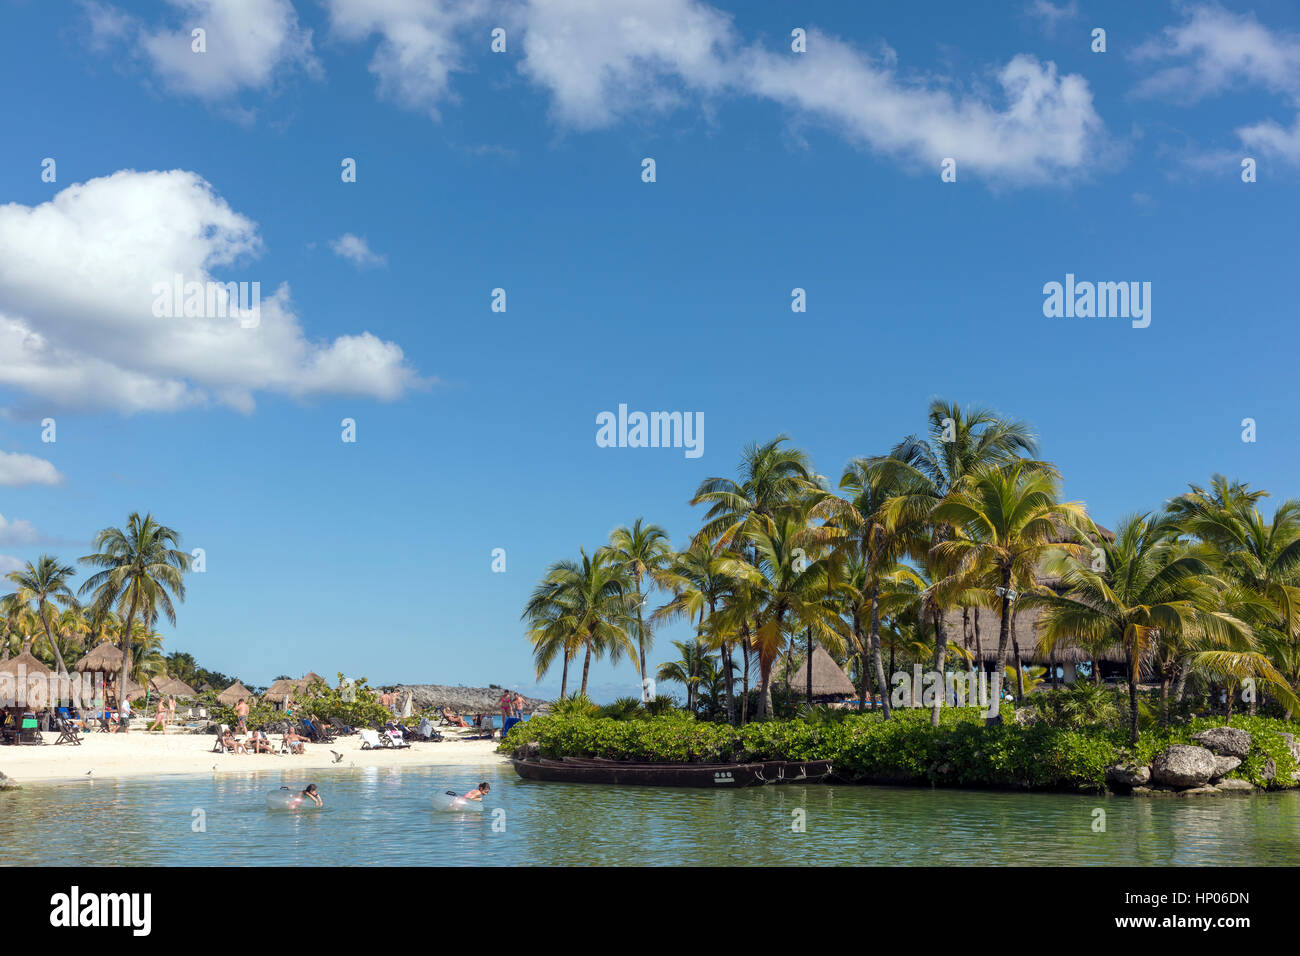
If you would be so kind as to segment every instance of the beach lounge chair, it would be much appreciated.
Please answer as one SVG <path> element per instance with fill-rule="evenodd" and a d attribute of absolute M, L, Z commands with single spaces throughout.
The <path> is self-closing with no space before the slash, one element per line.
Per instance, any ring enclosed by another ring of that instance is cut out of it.
<path fill-rule="evenodd" d="M 78 746 L 81 744 L 80 734 L 79 730 L 70 720 L 60 715 L 56 717 L 56 726 L 59 732 L 59 736 L 55 743 L 56 745 L 67 743 Z"/>
<path fill-rule="evenodd" d="M 229 749 L 224 747 L 222 741 L 225 734 L 229 729 L 228 725 L 222 723 L 218 729 L 215 742 L 211 752 L 216 753 L 221 753 Z"/>
<path fill-rule="evenodd" d="M 334 738 L 332 734 L 322 726 L 317 724 L 306 718 L 302 718 L 300 722 L 303 729 L 302 732 L 306 736 L 313 742 L 322 743 L 330 743 L 334 742 Z"/>
<path fill-rule="evenodd" d="M 374 730 L 363 730 L 358 731 L 361 739 L 361 750 L 378 749 L 384 746 L 379 732 Z"/>
<path fill-rule="evenodd" d="M 356 730 L 339 719 L 335 717 L 331 717 L 328 722 L 335 732 L 342 737 L 356 733 Z"/>

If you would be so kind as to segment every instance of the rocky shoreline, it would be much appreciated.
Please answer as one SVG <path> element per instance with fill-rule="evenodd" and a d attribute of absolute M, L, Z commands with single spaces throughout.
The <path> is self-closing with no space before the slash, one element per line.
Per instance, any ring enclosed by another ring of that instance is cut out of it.
<path fill-rule="evenodd" d="M 1154 758 L 1149 766 L 1131 764 L 1110 766 L 1106 772 L 1106 784 L 1115 793 L 1143 796 L 1220 794 L 1260 792 L 1264 789 L 1247 780 L 1226 776 L 1239 767 L 1250 753 L 1254 738 L 1248 731 L 1229 727 L 1216 727 L 1194 735 L 1195 745 L 1176 744 L 1168 747 Z M 1275 760 L 1266 759 L 1260 778 L 1270 783 L 1278 781 Z M 1292 734 L 1284 733 L 1283 738 L 1293 758 L 1300 762 L 1300 745 Z M 1288 786 L 1300 786 L 1299 781 Z"/>

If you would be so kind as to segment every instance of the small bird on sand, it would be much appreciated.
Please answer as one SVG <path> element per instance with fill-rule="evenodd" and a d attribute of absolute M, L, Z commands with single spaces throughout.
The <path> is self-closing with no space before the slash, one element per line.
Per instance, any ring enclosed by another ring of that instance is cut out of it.
<path fill-rule="evenodd" d="M 341 762 L 345 755 L 332 750 L 330 751 L 334 758 L 333 762 L 337 763 Z"/>
<path fill-rule="evenodd" d="M 86 775 L 90 777 L 93 773 L 93 768 L 92 770 L 88 770 Z"/>

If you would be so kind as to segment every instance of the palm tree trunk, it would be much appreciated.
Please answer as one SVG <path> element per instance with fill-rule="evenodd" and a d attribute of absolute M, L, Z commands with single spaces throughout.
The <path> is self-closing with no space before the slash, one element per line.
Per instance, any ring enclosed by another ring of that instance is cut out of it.
<path fill-rule="evenodd" d="M 885 719 L 889 718 L 891 713 L 888 686 L 883 666 L 881 643 L 879 631 L 879 588 L 878 583 L 873 583 L 871 594 L 871 650 L 876 679 L 881 698 L 882 710 Z M 892 675 L 894 662 L 892 649 L 891 648 L 890 672 Z"/>
<path fill-rule="evenodd" d="M 591 639 L 589 635 L 586 645 L 580 692 L 580 696 L 586 697 L 587 693 L 589 670 L 592 654 Z"/>
<path fill-rule="evenodd" d="M 998 680 L 996 685 L 1000 688 L 1001 677 L 1005 675 L 1010 629 L 1010 598 L 1008 593 L 1010 586 L 1010 569 L 1004 569 L 1002 573 L 1002 583 L 1003 591 L 1000 610 L 999 644 L 998 648 L 997 669 L 994 675 Z M 1001 704 L 1000 698 L 997 703 L 997 713 L 993 716 L 986 718 L 986 726 L 1001 725 L 1002 719 L 1000 710 Z"/>
<path fill-rule="evenodd" d="M 982 672 L 984 667 L 979 614 L 980 616 L 980 609 L 978 606 L 973 609 L 973 623 L 975 651 L 977 666 L 977 671 Z"/>
<path fill-rule="evenodd" d="M 936 643 L 933 664 L 934 671 L 938 674 L 939 686 L 935 688 L 936 692 L 931 715 L 931 725 L 937 728 L 940 724 L 941 707 L 946 703 L 946 692 L 947 686 L 944 680 L 944 671 L 946 663 L 946 654 L 947 634 L 941 609 L 937 605 L 932 603 L 931 610 L 935 629 Z"/>
<path fill-rule="evenodd" d="M 567 675 L 570 656 L 567 646 L 563 653 L 562 679 L 560 699 L 563 700 L 566 698 L 567 685 Z"/>
<path fill-rule="evenodd" d="M 1132 650 L 1128 650 L 1129 666 L 1130 743 L 1136 746 L 1139 740 L 1138 698 L 1138 682 L 1140 677 L 1139 662 L 1134 656 Z"/>
<path fill-rule="evenodd" d="M 122 657 L 122 667 L 119 675 L 117 703 L 119 710 L 126 700 L 126 690 L 131 664 L 131 631 L 137 609 L 139 590 L 138 582 L 132 584 L 132 596 L 127 616 L 123 626 Z M 120 732 L 127 733 L 127 727 L 123 724 Z"/>
<path fill-rule="evenodd" d="M 870 688 L 867 640 L 862 632 L 860 618 L 858 612 L 854 611 L 852 620 L 853 634 L 858 647 L 861 690 L 860 689 L 858 712 L 864 712 Z"/>
<path fill-rule="evenodd" d="M 646 678 L 646 662 L 643 611 L 644 597 L 641 593 L 641 575 L 638 571 L 635 576 L 637 596 L 639 600 L 637 607 L 637 627 L 639 651 L 639 665 L 642 682 L 641 702 L 644 707 L 648 696 Z"/>
<path fill-rule="evenodd" d="M 748 624 L 742 626 L 742 641 L 741 645 L 743 670 L 742 677 L 742 692 L 740 721 L 742 726 L 747 723 L 750 667 L 749 655 Z"/>
<path fill-rule="evenodd" d="M 1024 674 L 1021 656 L 1017 638 L 1015 609 L 1013 605 L 1011 613 L 1010 629 L 1014 658 L 1014 662 L 1017 675 L 1017 695 L 1018 703 L 1023 703 L 1025 695 Z"/>
<path fill-rule="evenodd" d="M 811 706 L 813 693 L 813 644 L 812 627 L 806 628 L 807 655 L 806 688 L 807 703 Z"/>
<path fill-rule="evenodd" d="M 1170 715 L 1170 690 L 1172 681 L 1168 668 L 1162 668 L 1160 684 L 1161 716 L 1161 723 L 1163 728 L 1167 729 L 1169 725 Z"/>
<path fill-rule="evenodd" d="M 54 638 L 48 618 L 43 613 L 41 615 L 47 640 L 53 651 L 56 660 L 58 677 L 67 677 L 67 670 L 60 650 Z"/>

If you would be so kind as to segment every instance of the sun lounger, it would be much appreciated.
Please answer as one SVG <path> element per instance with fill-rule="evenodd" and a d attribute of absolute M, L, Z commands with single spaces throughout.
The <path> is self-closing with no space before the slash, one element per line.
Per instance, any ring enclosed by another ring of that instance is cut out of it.
<path fill-rule="evenodd" d="M 338 718 L 330 717 L 328 723 L 339 736 L 346 736 L 356 733 L 356 730 L 348 725 Z"/>
<path fill-rule="evenodd" d="M 38 745 L 43 745 L 44 741 L 40 733 L 37 719 L 33 713 L 24 713 L 19 722 L 14 741 L 15 744 Z"/>
<path fill-rule="evenodd" d="M 81 744 L 80 733 L 79 729 L 69 720 L 61 716 L 56 716 L 56 725 L 59 732 L 59 736 L 55 743 L 56 745 L 66 743 L 78 746 Z"/>
<path fill-rule="evenodd" d="M 374 730 L 367 730 L 363 729 L 358 731 L 361 739 L 361 750 L 380 749 L 383 745 L 379 732 Z"/>
<path fill-rule="evenodd" d="M 303 718 L 299 721 L 302 727 L 302 733 L 309 738 L 312 742 L 321 743 L 332 743 L 334 739 L 332 734 L 324 728 L 315 724 L 307 718 Z"/>

